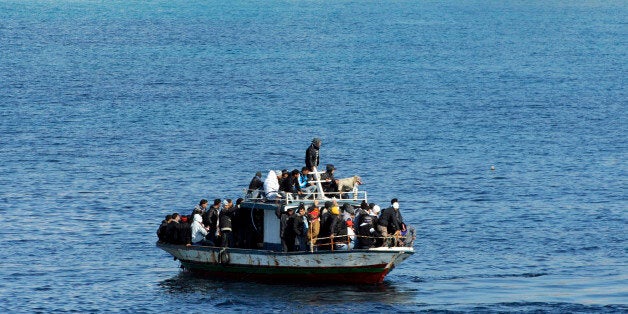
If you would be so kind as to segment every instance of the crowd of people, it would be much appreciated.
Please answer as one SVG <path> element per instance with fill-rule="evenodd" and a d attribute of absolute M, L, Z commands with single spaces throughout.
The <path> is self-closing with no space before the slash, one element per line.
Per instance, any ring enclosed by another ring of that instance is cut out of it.
<path fill-rule="evenodd" d="M 298 207 L 290 206 L 277 206 L 277 218 L 281 220 L 279 232 L 283 251 L 332 250 L 366 249 L 375 247 L 412 246 L 416 236 L 415 230 L 405 224 L 399 211 L 399 204 L 397 198 L 391 199 L 391 206 L 381 211 L 378 205 L 363 201 L 357 209 L 348 203 L 339 204 L 336 196 L 342 197 L 338 187 L 339 180 L 334 178 L 335 166 L 328 164 L 324 173 L 320 173 L 320 182 L 312 175 L 319 163 L 319 150 L 322 143 L 321 139 L 315 137 L 305 153 L 305 165 L 302 169 L 270 171 L 266 179 L 262 180 L 262 172 L 257 172 L 249 184 L 247 198 L 274 201 L 284 199 L 291 195 L 293 199 L 314 199 L 306 209 L 305 203 L 300 203 Z M 167 215 L 157 231 L 159 241 L 172 244 L 251 248 L 255 247 L 256 243 L 251 231 L 253 215 L 247 215 L 241 212 L 241 203 L 245 200 L 239 197 L 234 205 L 231 199 L 215 199 L 211 207 L 206 199 L 202 199 L 189 216 L 182 216 L 177 213 Z M 318 187 L 316 182 L 321 183 L 322 193 L 333 198 L 321 206 L 315 196 Z M 280 212 L 281 207 L 286 210 Z"/>
<path fill-rule="evenodd" d="M 280 221 L 280 231 L 281 245 L 284 252 L 316 250 L 336 250 L 367 249 L 377 247 L 406 246 L 411 248 L 416 237 L 415 229 L 405 224 L 399 209 L 398 199 L 391 199 L 391 206 L 383 210 L 376 204 L 363 202 L 355 209 L 349 202 L 339 205 L 337 200 L 333 199 L 320 206 L 317 200 L 313 201 L 310 206 L 300 203 L 298 207 L 286 206 L 284 211 L 275 213 Z M 208 200 L 203 199 L 195 207 L 190 215 L 182 216 L 176 212 L 166 216 L 157 231 L 159 241 L 172 244 L 248 248 L 252 248 L 249 228 L 245 222 L 249 217 L 240 213 L 242 197 L 234 205 L 231 199 L 222 200 L 216 199 L 210 207 Z"/>
<path fill-rule="evenodd" d="M 238 198 L 235 205 L 231 199 L 215 199 L 212 205 L 204 198 L 195 206 L 190 215 L 182 216 L 178 213 L 174 213 L 165 217 L 157 231 L 159 241 L 172 244 L 235 247 L 249 248 L 252 241 L 251 233 L 246 231 L 249 229 L 246 223 L 247 216 L 243 215 L 239 210 L 244 199 Z"/>
<path fill-rule="evenodd" d="M 373 203 L 369 204 L 363 201 L 357 209 L 350 204 L 345 202 L 341 207 L 334 198 L 320 206 L 316 200 L 307 208 L 304 203 L 300 203 L 295 212 L 294 207 L 287 207 L 285 211 L 279 214 L 280 222 L 280 235 L 283 251 L 334 250 L 367 249 L 377 247 L 406 246 L 411 248 L 416 237 L 416 233 L 413 227 L 408 227 L 404 222 L 399 209 L 398 199 L 391 199 L 391 206 L 380 212 L 380 207 Z"/>

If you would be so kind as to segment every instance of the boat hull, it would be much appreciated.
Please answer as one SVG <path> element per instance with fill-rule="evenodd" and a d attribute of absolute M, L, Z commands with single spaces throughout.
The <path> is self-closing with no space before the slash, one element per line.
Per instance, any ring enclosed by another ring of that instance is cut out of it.
<path fill-rule="evenodd" d="M 157 246 L 169 253 L 180 261 L 183 268 L 205 277 L 214 278 L 276 282 L 360 284 L 372 284 L 381 283 L 390 271 L 414 252 L 411 248 L 383 248 L 367 250 L 303 252 L 293 252 L 289 253 L 259 250 L 173 245 L 158 243 Z"/>

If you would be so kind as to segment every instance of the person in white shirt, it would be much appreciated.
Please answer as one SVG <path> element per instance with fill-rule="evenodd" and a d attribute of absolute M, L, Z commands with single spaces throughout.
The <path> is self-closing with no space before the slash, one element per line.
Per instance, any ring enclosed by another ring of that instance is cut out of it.
<path fill-rule="evenodd" d="M 198 214 L 194 214 L 193 219 L 191 226 L 192 241 L 192 245 L 209 245 L 213 246 L 213 243 L 209 243 L 205 238 L 208 233 L 208 228 L 202 225 L 202 217 Z"/>

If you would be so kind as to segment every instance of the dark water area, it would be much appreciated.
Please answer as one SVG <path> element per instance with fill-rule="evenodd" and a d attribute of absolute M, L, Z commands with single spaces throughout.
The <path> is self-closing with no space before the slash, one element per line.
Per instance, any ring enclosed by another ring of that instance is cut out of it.
<path fill-rule="evenodd" d="M 628 8 L 625 1 L 275 1 L 258 2 L 240 1 L 26 1 L 0 1 L 0 244 L 0 312 L 416 312 L 423 311 L 592 313 L 628 312 L 627 92 Z M 200 198 L 238 198 L 256 171 L 300 168 L 308 144 L 314 136 L 323 138 L 321 163 L 336 165 L 338 177 L 361 176 L 370 201 L 385 207 L 393 196 L 399 199 L 404 219 L 418 229 L 414 255 L 398 267 L 378 286 L 312 286 L 305 282 L 286 285 L 218 281 L 196 278 L 178 269 L 179 264 L 154 245 L 159 222 L 170 212 L 189 213 Z"/>

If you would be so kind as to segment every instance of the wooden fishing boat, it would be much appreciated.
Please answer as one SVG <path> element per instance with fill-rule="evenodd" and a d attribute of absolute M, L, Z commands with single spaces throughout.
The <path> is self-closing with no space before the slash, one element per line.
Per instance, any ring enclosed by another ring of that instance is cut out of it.
<path fill-rule="evenodd" d="M 389 272 L 415 252 L 411 246 L 391 247 L 379 247 L 366 249 L 334 250 L 334 244 L 329 245 L 327 250 L 318 249 L 312 245 L 308 251 L 290 252 L 283 252 L 279 235 L 280 223 L 277 214 L 290 208 L 296 208 L 302 203 L 307 206 L 311 205 L 314 201 L 325 202 L 334 196 L 323 192 L 319 173 L 315 171 L 317 188 L 308 199 L 294 199 L 290 195 L 280 200 L 270 201 L 261 195 L 246 190 L 246 196 L 239 210 L 245 216 L 250 216 L 250 221 L 246 228 L 254 229 L 257 235 L 254 248 L 228 248 L 220 247 L 175 245 L 158 242 L 157 246 L 181 262 L 181 267 L 193 273 L 213 278 L 275 282 L 320 283 L 329 284 L 333 283 L 374 284 L 381 283 Z M 366 191 L 358 191 L 357 187 L 350 193 L 345 193 L 345 199 L 338 195 L 336 202 L 350 204 L 357 207 L 362 201 L 366 201 Z"/>

